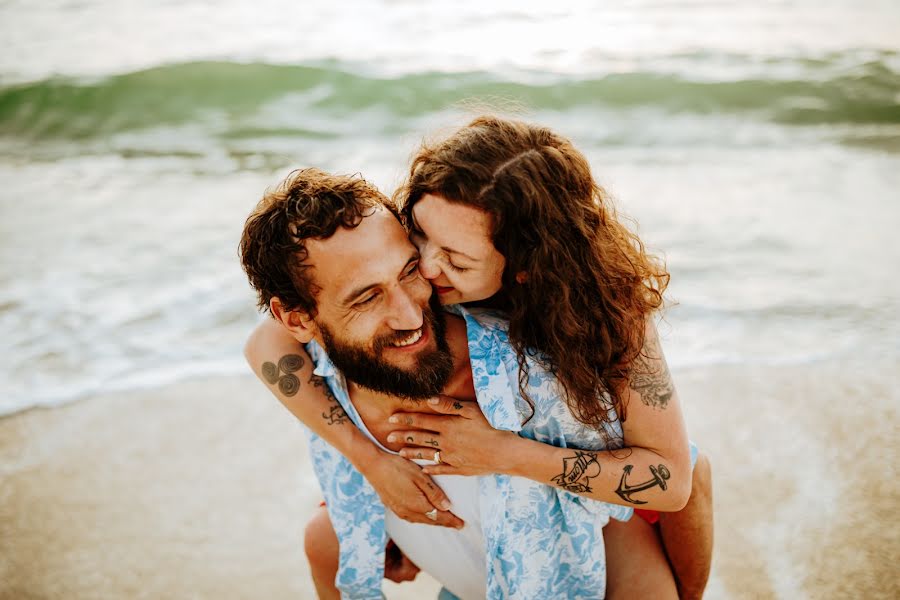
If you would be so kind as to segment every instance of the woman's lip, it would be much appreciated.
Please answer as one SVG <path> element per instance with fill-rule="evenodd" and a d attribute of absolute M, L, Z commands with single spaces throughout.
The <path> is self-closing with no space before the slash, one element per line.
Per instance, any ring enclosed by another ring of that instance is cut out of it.
<path fill-rule="evenodd" d="M 453 290 L 455 288 L 451 287 L 435 286 L 435 291 L 439 294 L 445 294 Z"/>

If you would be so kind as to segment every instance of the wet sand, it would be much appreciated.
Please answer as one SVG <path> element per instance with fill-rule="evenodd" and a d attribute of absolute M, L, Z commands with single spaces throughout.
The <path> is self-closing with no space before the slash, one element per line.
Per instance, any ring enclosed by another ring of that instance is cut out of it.
<path fill-rule="evenodd" d="M 198 380 L 166 387 L 87 399 L 64 407 L 30 411 L 0 419 L 0 596 L 4 598 L 314 598 L 302 547 L 302 526 L 320 500 L 301 429 L 261 385 L 249 376 Z M 859 370 L 833 365 L 755 369 L 688 370 L 675 373 L 693 439 L 710 455 L 714 468 L 717 544 L 708 598 L 900 598 L 896 569 L 900 555 L 900 537 L 894 524 L 900 499 L 896 476 L 900 365 L 891 364 Z M 423 574 L 414 584 L 386 585 L 388 598 L 435 598 L 438 587 Z"/>

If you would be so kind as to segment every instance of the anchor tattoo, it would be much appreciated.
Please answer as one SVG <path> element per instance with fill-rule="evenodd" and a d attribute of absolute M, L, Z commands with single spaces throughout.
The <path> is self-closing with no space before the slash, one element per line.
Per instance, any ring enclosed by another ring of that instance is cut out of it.
<path fill-rule="evenodd" d="M 618 488 L 616 492 L 624 501 L 635 504 L 645 504 L 648 502 L 632 498 L 632 494 L 649 489 L 658 485 L 665 491 L 667 488 L 666 480 L 670 479 L 670 473 L 665 465 L 649 466 L 653 478 L 640 484 L 629 485 L 626 481 L 627 476 L 632 472 L 632 465 L 626 465 Z"/>

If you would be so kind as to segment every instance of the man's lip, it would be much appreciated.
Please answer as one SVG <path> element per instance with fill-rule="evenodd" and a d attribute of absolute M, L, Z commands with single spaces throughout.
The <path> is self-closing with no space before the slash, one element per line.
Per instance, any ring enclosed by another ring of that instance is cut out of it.
<path fill-rule="evenodd" d="M 435 291 L 439 294 L 445 294 L 453 290 L 455 288 L 451 287 L 435 286 Z"/>
<path fill-rule="evenodd" d="M 419 340 L 412 344 L 405 346 L 399 347 L 389 344 L 386 347 L 396 351 L 406 352 L 407 351 L 414 351 L 419 349 L 426 344 L 427 344 L 430 339 L 430 328 L 426 323 L 423 327 L 423 333 Z"/>

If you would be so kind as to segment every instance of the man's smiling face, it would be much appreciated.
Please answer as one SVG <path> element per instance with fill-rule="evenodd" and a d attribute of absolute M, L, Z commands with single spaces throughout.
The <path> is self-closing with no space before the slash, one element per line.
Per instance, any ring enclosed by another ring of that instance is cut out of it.
<path fill-rule="evenodd" d="M 332 361 L 351 381 L 376 391 L 417 399 L 432 397 L 440 392 L 450 375 L 453 365 L 444 334 L 444 318 L 437 301 L 431 301 L 431 285 L 418 274 L 419 255 L 394 215 L 383 209 L 375 209 L 353 229 L 341 228 L 328 239 L 307 241 L 307 263 L 312 265 L 312 276 L 318 289 L 315 338 L 327 351 Z"/>

